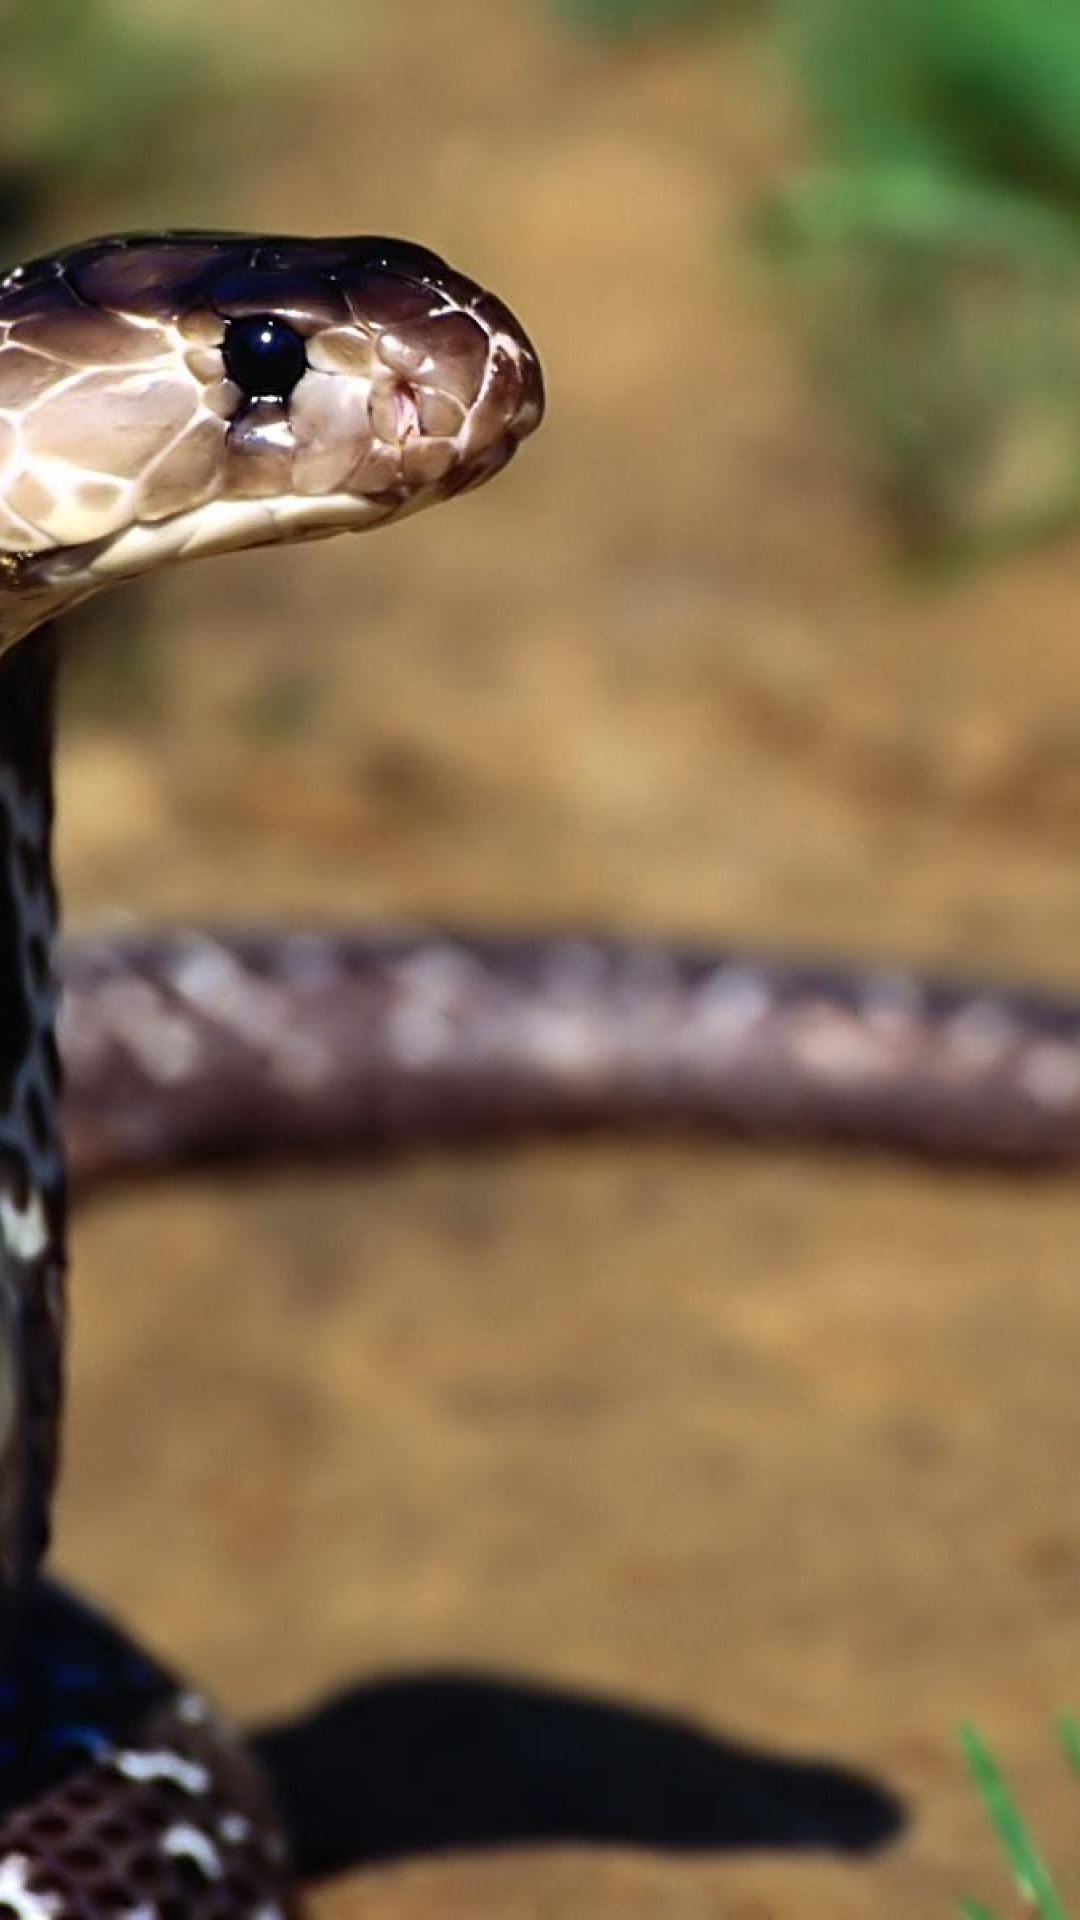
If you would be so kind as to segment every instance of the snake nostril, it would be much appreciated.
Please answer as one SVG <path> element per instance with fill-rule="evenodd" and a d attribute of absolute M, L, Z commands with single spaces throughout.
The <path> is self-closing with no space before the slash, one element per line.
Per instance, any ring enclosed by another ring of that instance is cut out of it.
<path fill-rule="evenodd" d="M 399 445 L 420 431 L 420 417 L 416 392 L 410 383 L 398 379 L 390 386 L 373 388 L 369 404 L 369 414 L 372 426 L 379 439 L 388 445 Z"/>
<path fill-rule="evenodd" d="M 307 355 L 303 339 L 289 324 L 272 315 L 251 315 L 229 322 L 221 352 L 229 378 L 251 399 L 287 399 L 307 369 Z"/>

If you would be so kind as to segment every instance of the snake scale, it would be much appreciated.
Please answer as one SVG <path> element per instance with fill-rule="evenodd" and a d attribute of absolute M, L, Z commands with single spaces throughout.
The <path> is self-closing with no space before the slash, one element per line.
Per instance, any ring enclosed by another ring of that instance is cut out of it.
<path fill-rule="evenodd" d="M 570 936 L 539 942 L 446 935 L 205 931 L 81 940 L 58 953 L 50 851 L 56 615 L 105 586 L 187 557 L 377 525 L 477 485 L 500 470 L 543 414 L 542 380 L 533 348 L 507 308 L 421 247 L 382 239 L 312 240 L 175 232 L 107 238 L 12 270 L 0 281 L 0 1594 L 0 1920 L 273 1920 L 292 1906 L 286 1847 L 267 1787 L 244 1748 L 204 1702 L 114 1630 L 41 1581 L 62 1396 L 66 1189 L 192 1159 L 282 1151 L 312 1152 L 555 1127 L 716 1127 L 744 1135 L 834 1139 L 1026 1165 L 1074 1161 L 1080 1152 L 1080 1009 L 1065 1000 L 877 974 Z M 57 1039 L 57 972 L 63 985 L 64 1102 Z"/>
<path fill-rule="evenodd" d="M 1023 1170 L 1074 1166 L 1080 1157 L 1080 1005 L 1061 995 L 934 979 L 905 970 L 812 965 L 753 954 L 569 935 L 530 940 L 455 933 L 203 930 L 84 939 L 64 951 L 61 1035 L 67 1076 L 65 1130 L 70 1169 L 79 1190 L 188 1162 L 385 1150 L 422 1142 L 506 1138 L 546 1131 L 673 1131 L 793 1143 L 819 1142 Z"/>

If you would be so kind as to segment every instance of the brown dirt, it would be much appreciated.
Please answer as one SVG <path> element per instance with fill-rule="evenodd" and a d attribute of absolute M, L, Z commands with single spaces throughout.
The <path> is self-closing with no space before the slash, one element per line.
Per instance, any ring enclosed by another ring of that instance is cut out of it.
<path fill-rule="evenodd" d="M 464 1666 L 590 1691 L 785 1754 L 817 1753 L 874 1776 L 910 1801 L 903 1841 L 870 1859 L 572 1846 L 464 1850 L 344 1876 L 317 1896 L 323 1916 L 739 1916 L 944 1914 L 956 1889 L 995 1891 L 993 1852 L 953 1754 L 953 1723 L 970 1714 L 998 1741 L 1049 1845 L 1076 1863 L 1076 1798 L 1050 1748 L 1048 1715 L 1076 1694 L 1080 1656 L 1076 1190 L 848 1160 L 662 1147 L 552 1149 L 158 1190 L 100 1204 L 78 1228 L 73 1396 L 59 1540 L 61 1566 L 249 1717 L 297 1712 L 320 1693 L 384 1673 Z M 157 205 L 144 185 L 94 217 L 416 232 L 496 283 L 534 328 L 550 374 L 550 425 L 507 480 L 449 513 L 374 540 L 221 563 L 162 581 L 152 606 L 158 644 L 132 699 L 76 707 L 66 739 L 63 850 L 70 916 L 314 913 L 639 928 L 925 960 L 1080 983 L 1080 670 L 1077 541 L 933 590 L 901 579 L 841 442 L 740 251 L 741 221 L 789 143 L 767 63 L 751 39 L 610 60 L 551 33 L 528 0 L 423 0 L 384 10 L 325 0 L 304 69 L 247 176 Z M 205 9 L 239 75 L 256 10 L 261 48 L 293 46 L 295 7 Z M 118 693 L 136 656 L 120 646 L 107 660 Z"/>

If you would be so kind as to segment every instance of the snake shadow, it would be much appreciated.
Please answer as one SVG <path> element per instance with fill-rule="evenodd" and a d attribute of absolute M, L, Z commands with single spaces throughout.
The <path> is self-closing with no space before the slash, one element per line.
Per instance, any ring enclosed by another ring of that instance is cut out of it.
<path fill-rule="evenodd" d="M 834 1850 L 860 1855 L 885 1845 L 905 1824 L 903 1804 L 879 1782 L 821 1760 L 783 1757 L 726 1740 L 682 1719 L 596 1696 L 474 1674 L 437 1672 L 358 1685 L 298 1718 L 260 1730 L 253 1739 L 276 1787 L 302 1873 L 318 1877 L 354 1866 L 455 1850 L 566 1842 L 692 1852 L 744 1849 Z"/>
<path fill-rule="evenodd" d="M 317 1877 L 358 1865 L 458 1850 L 565 1842 L 698 1852 L 731 1849 L 829 1849 L 857 1855 L 880 1847 L 899 1832 L 905 1816 L 900 1802 L 880 1783 L 820 1759 L 781 1757 L 724 1739 L 689 1721 L 601 1696 L 473 1673 L 435 1672 L 361 1683 L 289 1722 L 264 1728 L 253 1737 L 276 1788 L 301 1873 Z M 17 1662 L 0 1679 L 0 1811 L 32 1799 L 85 1760 L 100 1742 L 113 1747 L 182 1685 L 158 1659 L 78 1596 L 48 1580 L 36 1583 L 26 1600 Z"/>

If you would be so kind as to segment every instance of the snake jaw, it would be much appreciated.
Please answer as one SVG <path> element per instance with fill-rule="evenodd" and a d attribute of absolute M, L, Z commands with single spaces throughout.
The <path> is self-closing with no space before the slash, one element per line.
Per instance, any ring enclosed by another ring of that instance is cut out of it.
<path fill-rule="evenodd" d="M 0 632 L 6 640 L 50 611 L 116 580 L 195 555 L 371 527 L 479 485 L 501 469 L 542 417 L 544 391 L 535 351 L 507 308 L 423 249 L 385 240 L 249 240 L 233 236 L 186 234 L 99 242 L 0 280 L 0 574 Z M 261 318 L 302 344 L 300 377 L 277 396 L 239 386 L 230 328 L 258 332 Z"/>

